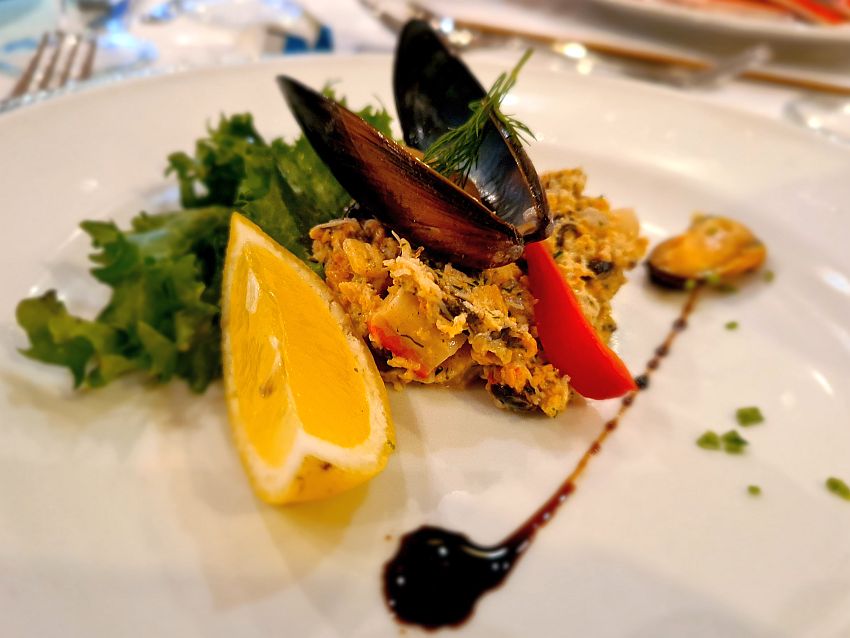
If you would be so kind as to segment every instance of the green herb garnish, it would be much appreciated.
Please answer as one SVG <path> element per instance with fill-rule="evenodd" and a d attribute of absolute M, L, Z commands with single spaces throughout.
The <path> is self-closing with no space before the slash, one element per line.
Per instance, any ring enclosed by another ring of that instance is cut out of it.
<path fill-rule="evenodd" d="M 469 104 L 470 116 L 466 122 L 442 135 L 425 152 L 424 161 L 441 174 L 456 176 L 461 185 L 465 184 L 471 171 L 476 165 L 484 137 L 485 125 L 493 119 L 501 124 L 512 139 L 518 143 L 527 141 L 526 136 L 535 137 L 526 125 L 513 117 L 505 114 L 500 109 L 501 102 L 516 83 L 519 72 L 532 54 L 532 50 L 528 49 L 510 73 L 502 73 L 493 84 L 486 96 Z"/>
<path fill-rule="evenodd" d="M 196 145 L 194 155 L 180 152 L 169 155 L 167 172 L 177 176 L 183 210 L 151 215 L 139 213 L 125 230 L 108 221 L 84 221 L 81 226 L 94 244 L 92 276 L 111 289 L 111 299 L 93 320 L 71 315 L 55 290 L 18 303 L 16 320 L 27 333 L 30 345 L 22 353 L 38 361 L 67 367 L 73 375 L 75 387 L 99 387 L 126 373 L 139 372 L 160 383 L 177 376 L 186 380 L 192 390 L 200 392 L 221 375 L 220 295 L 223 264 L 231 213 L 238 210 L 305 262 L 310 255 L 307 233 L 312 226 L 338 216 L 350 199 L 302 135 L 290 144 L 279 138 L 268 143 L 257 133 L 250 114 L 223 117 Z M 388 136 L 390 119 L 386 111 L 367 108 L 358 114 Z"/>
<path fill-rule="evenodd" d="M 726 330 L 731 330 L 729 331 L 735 330 L 739 327 L 739 323 L 736 321 L 729 321 L 724 326 Z"/>
<path fill-rule="evenodd" d="M 715 431 L 707 430 L 697 439 L 696 444 L 703 449 L 712 450 L 719 450 L 722 448 L 726 453 L 733 454 L 741 454 L 749 443 L 735 431 L 731 430 L 720 436 Z"/>
<path fill-rule="evenodd" d="M 704 280 L 708 285 L 713 286 L 720 286 L 722 282 L 721 278 L 718 274 L 713 272 L 710 272 L 705 275 Z"/>
<path fill-rule="evenodd" d="M 726 453 L 733 454 L 741 454 L 749 443 L 734 430 L 731 430 L 722 435 L 718 435 L 715 431 L 707 430 L 697 439 L 696 444 L 703 449 L 712 450 L 719 450 L 722 448 Z"/>
<path fill-rule="evenodd" d="M 775 280 L 775 272 L 771 270 L 767 270 L 763 273 L 762 277 L 765 282 L 769 283 Z"/>
<path fill-rule="evenodd" d="M 705 432 L 697 439 L 696 444 L 703 449 L 714 450 L 719 450 L 721 447 L 721 440 L 718 434 L 709 430 Z"/>
<path fill-rule="evenodd" d="M 830 492 L 843 499 L 850 501 L 850 487 L 842 480 L 836 477 L 829 477 L 825 483 L 826 487 Z"/>
<path fill-rule="evenodd" d="M 763 422 L 764 418 L 759 408 L 754 406 L 749 407 L 744 407 L 737 409 L 735 414 L 738 424 L 744 427 L 758 424 Z"/>
<path fill-rule="evenodd" d="M 747 488 L 748 493 L 753 496 L 760 496 L 762 492 L 760 486 L 756 485 L 749 485 Z"/>
<path fill-rule="evenodd" d="M 730 454 L 739 454 L 743 453 L 748 443 L 736 430 L 731 430 L 722 435 L 721 439 L 723 443 L 724 451 Z"/>

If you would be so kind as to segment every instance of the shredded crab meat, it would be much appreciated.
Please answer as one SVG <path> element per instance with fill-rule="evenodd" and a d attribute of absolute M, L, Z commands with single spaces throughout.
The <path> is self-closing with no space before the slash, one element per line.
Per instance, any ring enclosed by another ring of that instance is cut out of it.
<path fill-rule="evenodd" d="M 374 219 L 344 219 L 312 229 L 313 256 L 324 268 L 326 281 L 352 319 L 357 333 L 368 340 L 385 380 L 398 388 L 408 383 L 465 385 L 479 378 L 500 407 L 525 411 L 539 411 L 552 417 L 563 410 L 570 400 L 569 380 L 548 363 L 540 347 L 534 323 L 534 303 L 525 274 L 518 264 L 468 273 L 429 257 L 421 247 L 414 247 Z M 612 210 L 605 198 L 584 195 L 585 174 L 579 169 L 546 173 L 540 177 L 552 211 L 554 230 L 547 243 L 588 319 L 606 343 L 616 328 L 611 312 L 611 299 L 625 281 L 625 271 L 633 268 L 646 250 L 646 239 L 640 236 L 637 218 L 630 210 Z"/>

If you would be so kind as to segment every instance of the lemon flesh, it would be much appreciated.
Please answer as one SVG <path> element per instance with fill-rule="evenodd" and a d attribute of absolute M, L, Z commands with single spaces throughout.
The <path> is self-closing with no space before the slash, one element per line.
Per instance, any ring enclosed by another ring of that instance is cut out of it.
<path fill-rule="evenodd" d="M 385 388 L 364 341 L 354 335 L 347 316 L 319 277 L 247 219 L 234 212 L 225 264 L 222 300 L 223 365 L 229 417 L 238 450 L 257 494 L 271 504 L 326 498 L 364 482 L 382 470 L 395 444 Z"/>

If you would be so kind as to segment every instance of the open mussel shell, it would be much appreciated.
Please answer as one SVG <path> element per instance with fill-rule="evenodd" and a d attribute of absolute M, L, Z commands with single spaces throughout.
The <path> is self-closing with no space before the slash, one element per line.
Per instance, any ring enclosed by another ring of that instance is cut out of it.
<path fill-rule="evenodd" d="M 384 136 L 358 116 L 338 103 L 285 76 L 279 76 L 278 82 L 289 106 L 314 149 L 340 183 L 359 204 L 415 245 L 424 245 L 432 253 L 460 266 L 481 269 L 501 266 L 516 261 L 522 254 L 523 242 L 514 228 L 497 217 L 478 201 L 415 157 L 403 147 Z"/>
<path fill-rule="evenodd" d="M 425 21 L 412 20 L 404 27 L 397 46 L 394 73 L 394 92 L 397 110 L 406 145 L 425 151 L 444 133 L 463 124 L 470 116 L 469 103 L 484 97 L 486 92 L 462 61 L 451 53 L 440 38 Z M 552 227 L 547 201 L 534 166 L 521 146 L 505 129 L 501 122 L 492 117 L 485 129 L 478 161 L 469 176 L 485 205 L 499 217 L 514 226 L 527 242 L 542 240 L 551 233 Z"/>

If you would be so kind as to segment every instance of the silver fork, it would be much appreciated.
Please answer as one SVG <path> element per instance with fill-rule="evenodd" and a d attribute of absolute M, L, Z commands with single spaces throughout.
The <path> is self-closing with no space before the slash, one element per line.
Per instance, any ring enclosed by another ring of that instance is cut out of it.
<path fill-rule="evenodd" d="M 88 79 L 92 74 L 97 46 L 97 38 L 93 35 L 84 36 L 58 30 L 45 32 L 42 36 L 36 51 L 21 76 L 4 102 L 23 98 L 30 94 L 63 87 L 71 81 L 82 81 Z"/>

